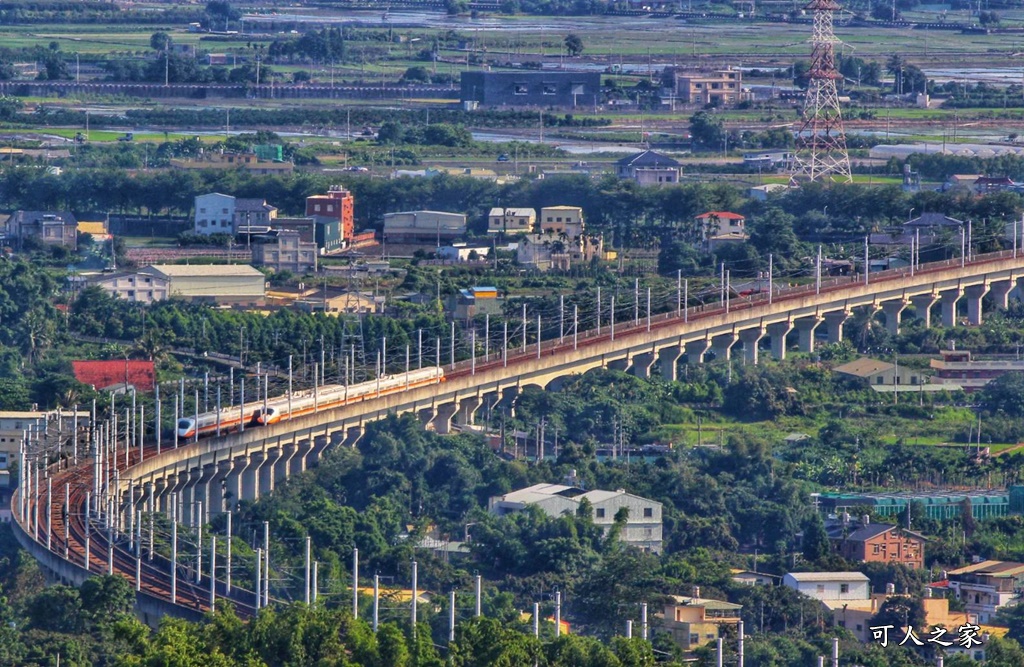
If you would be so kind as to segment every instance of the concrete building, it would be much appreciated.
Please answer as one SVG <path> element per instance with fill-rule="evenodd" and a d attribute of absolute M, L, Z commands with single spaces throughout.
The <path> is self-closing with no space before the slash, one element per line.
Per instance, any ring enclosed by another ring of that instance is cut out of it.
<path fill-rule="evenodd" d="M 616 173 L 620 178 L 632 180 L 641 185 L 655 185 L 678 184 L 680 176 L 680 163 L 672 158 L 650 150 L 646 150 L 640 153 L 622 158 L 616 162 Z"/>
<path fill-rule="evenodd" d="M 597 72 L 500 72 L 466 71 L 461 73 L 461 100 L 464 105 L 475 105 L 487 107 L 513 106 L 564 107 L 570 108 L 580 106 L 592 109 L 601 102 L 601 74 Z"/>
<path fill-rule="evenodd" d="M 526 488 L 490 498 L 488 511 L 499 516 L 522 510 L 529 506 L 536 506 L 549 516 L 557 517 L 567 513 L 575 513 L 583 499 L 588 500 L 593 509 L 593 521 L 607 533 L 614 523 L 616 515 L 623 509 L 628 510 L 628 518 L 621 536 L 623 541 L 632 546 L 659 554 L 662 547 L 662 503 L 628 493 L 621 489 L 615 491 L 595 490 L 589 491 L 576 487 L 558 484 L 537 484 Z"/>
<path fill-rule="evenodd" d="M 219 193 L 210 193 L 194 197 L 194 233 L 207 235 L 218 234 L 235 234 L 234 216 L 235 212 L 235 197 Z"/>
<path fill-rule="evenodd" d="M 354 227 L 354 197 L 351 192 L 339 185 L 332 185 L 326 194 L 313 195 L 306 198 L 306 204 L 305 215 L 328 219 L 337 220 L 339 224 L 341 242 L 339 247 L 328 249 L 327 252 L 331 252 L 342 247 L 352 240 L 355 232 Z"/>
<path fill-rule="evenodd" d="M 252 250 L 252 263 L 257 266 L 269 269 L 276 272 L 287 271 L 299 275 L 315 272 L 317 268 L 317 246 L 315 242 L 301 241 L 299 231 L 281 230 L 253 239 Z"/>
<path fill-rule="evenodd" d="M 581 236 L 585 228 L 582 208 L 575 206 L 553 206 L 542 208 L 540 212 L 540 232 L 553 234 L 564 235 L 571 239 Z"/>
<path fill-rule="evenodd" d="M 263 273 L 248 265 L 152 265 L 138 270 L 140 275 L 157 277 L 169 281 L 169 296 L 186 300 L 221 305 L 231 305 L 255 307 L 264 305 L 266 279 Z"/>
<path fill-rule="evenodd" d="M 935 373 L 930 380 L 936 384 L 948 385 L 951 390 L 961 389 L 967 392 L 976 391 L 995 379 L 1007 373 L 1015 372 L 1019 373 L 1024 372 L 1024 360 L 1013 358 L 979 360 L 973 359 L 970 351 L 962 350 L 940 351 L 941 359 L 928 361 Z"/>
<path fill-rule="evenodd" d="M 897 367 L 895 364 L 866 357 L 862 357 L 854 361 L 833 368 L 833 372 L 840 375 L 861 380 L 872 387 L 897 386 L 906 386 L 915 387 L 928 384 L 928 377 L 919 370 L 903 366 Z"/>
<path fill-rule="evenodd" d="M 867 600 L 870 596 L 870 586 L 868 577 L 860 572 L 797 572 L 784 575 L 782 584 L 819 601 L 834 600 L 844 601 L 853 600 Z"/>
<path fill-rule="evenodd" d="M 740 620 L 742 605 L 714 599 L 701 598 L 698 587 L 693 597 L 671 596 L 673 602 L 665 604 L 662 622 L 662 627 L 677 645 L 685 651 L 690 651 L 705 645 L 715 643 L 722 633 L 722 627 L 737 627 Z"/>
<path fill-rule="evenodd" d="M 746 153 L 743 157 L 743 161 L 744 167 L 751 171 L 762 172 L 786 169 L 791 165 L 793 157 L 792 153 L 788 151 L 768 151 L 757 153 Z M 789 187 L 783 184 L 775 184 L 784 189 Z"/>
<path fill-rule="evenodd" d="M 892 563 L 901 564 L 911 569 L 919 569 L 924 567 L 924 555 L 926 538 L 917 533 L 892 524 L 878 523 L 868 523 L 864 525 L 854 526 L 852 531 L 833 540 L 839 555 L 848 561 Z"/>
<path fill-rule="evenodd" d="M 488 215 L 488 233 L 495 234 L 499 233 L 508 234 L 524 234 L 533 232 L 536 222 L 536 210 L 531 208 L 504 208 L 496 207 L 491 209 Z"/>
<path fill-rule="evenodd" d="M 71 213 L 66 211 L 60 212 L 17 210 L 7 219 L 6 228 L 6 236 L 16 249 L 22 249 L 27 241 L 33 241 L 46 245 L 56 245 L 66 247 L 73 251 L 77 249 L 77 221 Z"/>
<path fill-rule="evenodd" d="M 688 104 L 713 105 L 718 106 L 733 105 L 749 97 L 742 90 L 742 74 L 739 70 L 727 69 L 704 74 L 685 72 L 675 72 L 675 79 L 676 95 L 681 102 Z"/>
<path fill-rule="evenodd" d="M 731 580 L 735 582 L 750 586 L 759 585 L 770 586 L 779 584 L 782 581 L 780 576 L 749 570 L 733 569 L 731 572 Z"/>
<path fill-rule="evenodd" d="M 745 217 L 736 213 L 725 211 L 710 211 L 696 216 L 695 220 L 701 235 L 703 249 L 707 252 L 713 252 L 723 244 L 745 242 L 748 238 L 745 228 Z"/>
<path fill-rule="evenodd" d="M 541 271 L 555 270 L 568 271 L 572 265 L 591 261 L 596 257 L 601 257 L 603 253 L 603 238 L 580 235 L 570 239 L 565 236 L 552 233 L 532 234 L 522 236 L 517 245 L 517 262 L 521 265 Z"/>
<path fill-rule="evenodd" d="M 265 233 L 271 229 L 272 222 L 277 216 L 278 209 L 268 204 L 265 199 L 255 198 L 237 198 L 235 202 L 233 221 L 235 234 L 246 233 L 250 234 Z"/>
<path fill-rule="evenodd" d="M 466 234 L 467 226 L 466 215 L 448 212 L 419 210 L 415 211 L 389 213 L 384 215 L 384 240 L 392 242 L 433 242 L 440 246 L 441 242 L 459 239 Z"/>
<path fill-rule="evenodd" d="M 988 624 L 994 621 L 997 611 L 1004 607 L 1018 604 L 1020 600 L 1019 592 L 1024 586 L 1024 563 L 993 560 L 986 560 L 948 572 L 948 588 L 964 605 L 969 618 L 976 624 Z"/>
<path fill-rule="evenodd" d="M 48 437 L 56 437 L 69 438 L 73 432 L 73 426 L 75 415 L 73 410 L 55 410 L 47 411 L 32 410 L 28 411 L 0 411 L 0 470 L 4 470 L 17 463 L 21 444 L 26 432 L 32 430 L 46 433 Z M 90 411 L 78 410 L 77 420 L 84 445 L 85 435 L 91 418 Z"/>
<path fill-rule="evenodd" d="M 767 201 L 769 197 L 775 194 L 782 193 L 789 189 L 789 185 L 774 183 L 776 184 L 767 184 L 750 187 L 747 192 L 748 197 L 757 201 Z"/>
<path fill-rule="evenodd" d="M 141 274 L 134 272 L 123 272 L 110 274 L 101 274 L 89 280 L 89 284 L 98 286 L 114 296 L 131 302 L 148 304 L 166 299 L 169 294 L 169 280 L 159 276 Z"/>
<path fill-rule="evenodd" d="M 315 243 L 320 255 L 330 254 L 342 250 L 348 242 L 342 235 L 342 223 L 339 219 L 314 215 L 306 217 L 279 217 L 273 220 L 271 229 L 277 231 L 297 231 L 301 241 Z"/>

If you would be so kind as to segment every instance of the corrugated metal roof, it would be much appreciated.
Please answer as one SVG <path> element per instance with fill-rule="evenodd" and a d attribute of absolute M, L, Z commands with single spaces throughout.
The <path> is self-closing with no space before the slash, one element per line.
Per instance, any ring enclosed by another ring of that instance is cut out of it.
<path fill-rule="evenodd" d="M 837 582 L 860 581 L 869 581 L 869 578 L 861 572 L 792 572 L 787 575 L 798 582 Z"/>
<path fill-rule="evenodd" d="M 169 277 L 248 277 L 262 276 L 263 274 L 252 266 L 243 264 L 225 265 L 152 265 L 142 270 L 151 269 Z"/>

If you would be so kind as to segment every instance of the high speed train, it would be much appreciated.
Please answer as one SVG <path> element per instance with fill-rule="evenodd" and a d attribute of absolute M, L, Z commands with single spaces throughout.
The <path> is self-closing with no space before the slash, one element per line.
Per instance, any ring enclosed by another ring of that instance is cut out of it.
<path fill-rule="evenodd" d="M 215 411 L 200 414 L 196 417 L 181 417 L 177 423 L 178 438 L 187 439 L 195 437 L 197 428 L 199 436 L 215 435 L 219 426 L 222 433 L 237 429 L 242 421 L 247 426 L 266 425 L 375 397 L 444 381 L 444 370 L 439 367 L 429 367 L 402 373 L 382 376 L 379 380 L 373 380 L 348 386 L 335 384 L 320 386 L 314 395 L 313 389 L 292 393 L 290 415 L 288 394 L 267 399 L 264 414 L 264 401 L 246 402 L 242 408 L 236 407 L 222 409 L 219 414 Z"/>

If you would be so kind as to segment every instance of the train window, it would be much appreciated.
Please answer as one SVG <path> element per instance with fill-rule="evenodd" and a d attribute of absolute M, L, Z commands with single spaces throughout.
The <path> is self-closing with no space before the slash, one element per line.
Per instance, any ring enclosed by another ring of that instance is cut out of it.
<path fill-rule="evenodd" d="M 190 420 L 184 419 L 180 419 L 178 423 L 178 428 L 181 429 L 187 429 L 191 427 L 191 425 Z"/>

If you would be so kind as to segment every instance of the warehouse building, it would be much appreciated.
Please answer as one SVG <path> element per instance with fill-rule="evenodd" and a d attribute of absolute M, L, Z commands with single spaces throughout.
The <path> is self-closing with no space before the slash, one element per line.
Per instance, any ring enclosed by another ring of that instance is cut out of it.
<path fill-rule="evenodd" d="M 413 211 L 390 213 L 384 215 L 384 240 L 390 242 L 435 242 L 439 247 L 442 241 L 450 241 L 458 239 L 465 235 L 467 230 L 467 217 L 462 214 L 448 212 L 420 210 Z"/>
<path fill-rule="evenodd" d="M 489 107 L 508 106 L 562 107 L 569 108 L 580 106 L 592 108 L 600 103 L 601 83 L 601 73 L 587 72 L 501 72 L 468 71 L 461 73 L 461 100 L 464 105 L 476 105 Z"/>
<path fill-rule="evenodd" d="M 169 282 L 169 297 L 218 305 L 247 306 L 251 307 L 262 306 L 265 300 L 265 288 L 266 280 L 264 274 L 249 265 L 152 265 L 139 270 L 139 274 L 165 279 Z"/>

